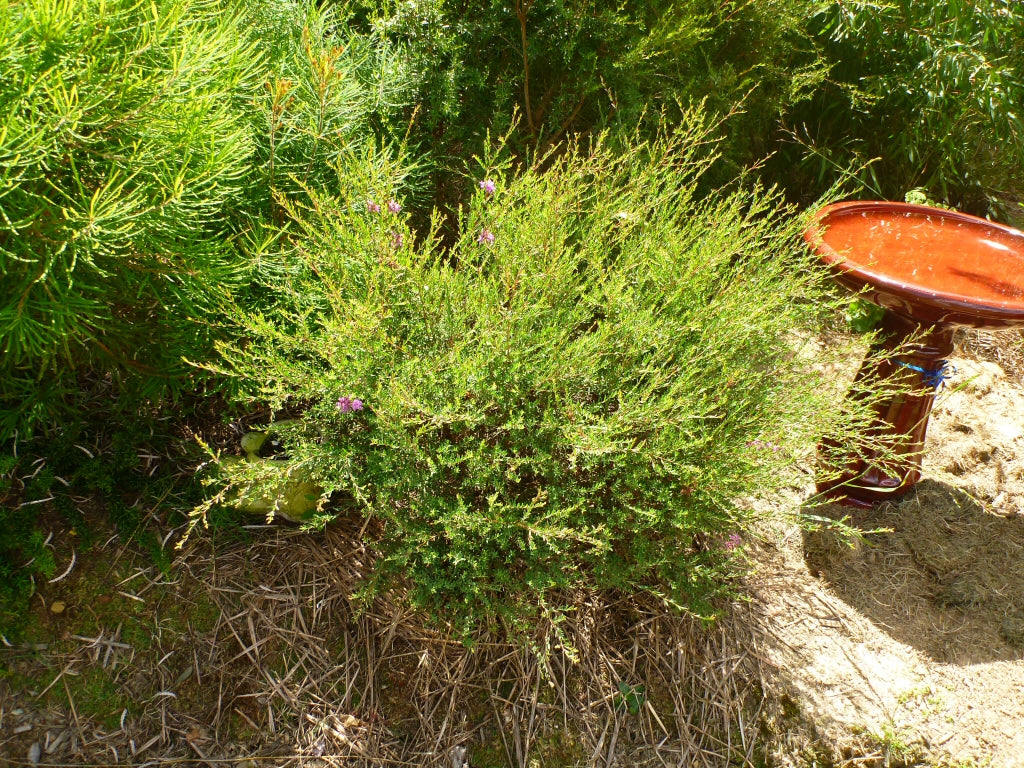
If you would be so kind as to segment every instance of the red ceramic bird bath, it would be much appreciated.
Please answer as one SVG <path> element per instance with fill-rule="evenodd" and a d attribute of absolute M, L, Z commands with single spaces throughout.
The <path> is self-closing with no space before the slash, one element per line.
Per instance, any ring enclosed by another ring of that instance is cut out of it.
<path fill-rule="evenodd" d="M 803 237 L 832 269 L 838 282 L 885 309 L 878 346 L 890 353 L 874 360 L 870 354 L 856 378 L 880 380 L 899 375 L 913 390 L 876 405 L 875 436 L 888 437 L 888 461 L 878 460 L 879 454 L 850 453 L 833 467 L 830 478 L 819 482 L 818 489 L 824 496 L 862 507 L 900 496 L 920 479 L 921 453 L 935 393 L 943 380 L 955 325 L 996 328 L 1024 325 L 1024 232 L 958 212 L 917 205 L 883 202 L 845 202 L 823 207 Z M 826 442 L 821 453 L 835 456 L 837 447 Z"/>

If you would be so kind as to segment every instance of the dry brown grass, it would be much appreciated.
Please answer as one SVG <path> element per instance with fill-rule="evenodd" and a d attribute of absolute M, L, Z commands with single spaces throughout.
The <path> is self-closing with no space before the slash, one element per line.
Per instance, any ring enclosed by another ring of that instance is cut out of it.
<path fill-rule="evenodd" d="M 21 671 L 40 674 L 39 685 L 16 691 L 0 682 L 0 754 L 26 759 L 35 742 L 51 764 L 103 764 L 164 765 L 190 760 L 199 765 L 420 766 L 697 766 L 753 766 L 763 745 L 762 727 L 771 706 L 769 670 L 757 653 L 746 606 L 737 606 L 712 627 L 665 610 L 654 598 L 624 598 L 579 591 L 573 616 L 558 628 L 543 620 L 531 631 L 529 644 L 511 644 L 497 631 L 480 631 L 469 647 L 407 608 L 400 595 L 388 595 L 359 612 L 351 597 L 372 564 L 357 521 L 340 521 L 321 533 L 306 534 L 292 528 L 251 526 L 250 540 L 214 546 L 198 538 L 190 543 L 169 579 L 132 563 L 131 594 L 144 600 L 160 592 L 167 596 L 139 619 L 153 632 L 149 643 L 124 639 L 115 630 L 72 638 L 66 633 L 42 655 L 21 647 Z M 109 674 L 132 700 L 120 723 L 76 711 L 77 682 L 85 671 Z M 214 605 L 216 618 L 207 628 L 169 629 L 168 612 L 189 602 Z M 43 688 L 70 682 L 66 696 L 55 701 Z"/>
<path fill-rule="evenodd" d="M 996 363 L 1005 371 L 1008 379 L 1019 384 L 1024 384 L 1024 330 L 1009 330 L 993 331 L 970 329 L 959 330 L 955 338 L 957 347 L 967 356 Z"/>
<path fill-rule="evenodd" d="M 573 617 L 557 629 L 542 620 L 531 633 L 532 648 L 508 643 L 498 632 L 480 632 L 470 648 L 403 606 L 398 595 L 376 601 L 366 611 L 356 613 L 350 598 L 371 565 L 356 524 L 342 522 L 315 536 L 281 529 L 266 532 L 255 545 L 217 553 L 200 546 L 184 560 L 190 569 L 209 569 L 211 595 L 221 611 L 211 656 L 218 694 L 208 722 L 214 744 L 234 711 L 265 741 L 253 751 L 269 747 L 276 732 L 286 730 L 296 757 L 317 758 L 325 764 L 451 766 L 467 759 L 471 765 L 751 765 L 758 741 L 760 661 L 743 647 L 741 624 L 733 619 L 707 630 L 693 619 L 671 615 L 653 600 L 612 598 L 580 592 Z M 633 714 L 625 704 L 623 691 L 641 691 Z"/>

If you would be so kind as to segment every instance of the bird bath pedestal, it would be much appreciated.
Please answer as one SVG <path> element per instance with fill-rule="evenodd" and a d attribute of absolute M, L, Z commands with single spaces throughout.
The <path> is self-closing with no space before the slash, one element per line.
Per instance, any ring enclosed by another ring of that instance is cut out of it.
<path fill-rule="evenodd" d="M 877 454 L 852 451 L 832 467 L 829 478 L 819 481 L 818 491 L 827 497 L 860 507 L 900 496 L 920 480 L 921 454 L 935 393 L 942 383 L 955 325 L 994 329 L 1024 324 L 1024 232 L 958 212 L 917 205 L 883 202 L 842 202 L 821 209 L 803 237 L 832 269 L 838 282 L 885 309 L 878 345 L 890 355 L 868 355 L 856 379 L 882 380 L 899 375 L 913 390 L 875 405 L 876 421 L 872 430 L 888 444 L 886 461 Z M 820 454 L 835 456 L 839 447 L 826 441 Z"/>

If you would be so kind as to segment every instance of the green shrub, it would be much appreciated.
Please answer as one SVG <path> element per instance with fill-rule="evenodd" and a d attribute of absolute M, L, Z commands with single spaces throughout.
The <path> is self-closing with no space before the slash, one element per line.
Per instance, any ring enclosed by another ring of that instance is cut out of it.
<path fill-rule="evenodd" d="M 802 175 L 794 173 L 795 154 L 784 151 L 775 172 L 790 176 L 790 188 L 818 191 L 852 169 L 870 196 L 899 200 L 916 187 L 942 203 L 979 214 L 1008 215 L 1024 192 L 1019 173 L 1024 164 L 1024 124 L 1021 119 L 1024 86 L 1024 10 L 1016 0 L 983 0 L 979 2 L 899 2 L 815 3 L 808 16 L 808 33 L 813 35 L 830 75 L 810 100 L 787 114 L 807 152 Z"/>
<path fill-rule="evenodd" d="M 379 189 L 357 189 L 337 201 L 315 196 L 292 248 L 281 255 L 297 267 L 290 280 L 267 287 L 294 299 L 293 309 L 240 315 L 246 342 L 223 346 L 223 371 L 235 375 L 251 400 L 303 418 L 279 428 L 291 462 L 346 510 L 369 515 L 380 560 L 372 590 L 407 578 L 413 601 L 465 626 L 492 616 L 529 616 L 540 606 L 558 614 L 560 590 L 582 582 L 602 587 L 652 590 L 685 609 L 703 613 L 726 587 L 734 541 L 752 513 L 740 498 L 776 488 L 792 475 L 785 470 L 824 428 L 838 430 L 837 393 L 796 354 L 797 331 L 836 309 L 822 293 L 824 277 L 799 243 L 800 223 L 783 214 L 774 195 L 756 189 L 695 198 L 697 183 L 708 166 L 708 125 L 691 113 L 678 133 L 618 154 L 600 145 L 591 153 L 574 151 L 515 176 L 486 162 L 476 180 L 463 180 L 469 193 L 456 244 L 446 251 L 433 236 L 414 243 L 401 215 L 367 204 L 387 198 Z M 229 484 L 280 483 L 279 472 L 268 480 L 262 463 L 224 463 Z M 474 181 L 494 181 L 493 195 Z"/>
<path fill-rule="evenodd" d="M 430 153 L 437 167 L 431 205 L 457 207 L 461 199 L 457 178 L 462 158 L 484 152 L 487 134 L 504 131 L 518 117 L 518 128 L 509 141 L 518 158 L 529 158 L 563 142 L 617 127 L 632 133 L 640 122 L 647 124 L 649 137 L 656 134 L 660 114 L 681 119 L 680 105 L 702 102 L 715 114 L 733 113 L 731 122 L 722 131 L 723 171 L 730 179 L 737 169 L 763 157 L 775 146 L 777 121 L 787 108 L 807 95 L 825 74 L 805 29 L 808 3 L 798 0 L 686 0 L 628 0 L 614 4 L 588 0 L 492 0 L 478 4 L 441 0 L 363 0 L 354 4 L 364 25 L 406 49 L 418 91 L 413 143 Z"/>
<path fill-rule="evenodd" d="M 250 194 L 256 205 L 272 207 L 275 223 L 281 224 L 284 211 L 279 200 L 304 196 L 307 188 L 326 193 L 337 193 L 338 166 L 365 157 L 407 128 L 398 116 L 412 97 L 413 83 L 407 62 L 398 49 L 383 43 L 375 34 L 361 35 L 350 30 L 345 16 L 329 7 L 322 9 L 294 0 L 250 0 L 246 5 L 246 34 L 266 57 L 262 82 L 254 95 L 255 112 L 253 167 Z M 411 162 L 402 167 L 403 178 L 415 169 Z"/>
<path fill-rule="evenodd" d="M 223 307 L 231 294 L 248 289 L 249 273 L 272 224 L 283 224 L 275 197 L 301 194 L 303 186 L 322 186 L 341 155 L 359 155 L 375 148 L 374 119 L 383 127 L 401 94 L 403 74 L 385 45 L 349 33 L 335 13 L 288 0 L 256 0 L 245 5 L 229 0 L 85 1 L 30 0 L 6 4 L 0 22 L 0 356 L 0 438 L 28 430 L 41 418 L 74 415 L 86 408 L 80 379 L 115 376 L 131 410 L 142 399 L 190 392 L 202 386 L 198 370 L 185 361 L 207 359 L 214 339 L 225 335 Z"/>
<path fill-rule="evenodd" d="M 245 92 L 253 90 L 259 56 L 241 34 L 241 16 L 225 3 L 94 1 L 75 3 L 31 0 L 5 5 L 0 36 L 0 116 L 0 171 L 3 179 L 0 253 L 4 268 L 0 277 L 0 373 L 5 381 L 0 434 L 8 434 L 54 406 L 76 388 L 70 371 L 136 371 L 152 382 L 171 381 L 186 374 L 180 357 L 207 346 L 211 332 L 208 321 L 242 269 L 226 228 L 225 211 L 241 205 L 252 140 L 240 108 Z"/>
<path fill-rule="evenodd" d="M 445 0 L 362 0 L 355 4 L 360 22 L 406 48 L 419 95 L 414 140 L 433 156 L 438 168 L 431 204 L 458 206 L 460 189 L 450 172 L 465 156 L 481 152 L 488 131 L 503 131 L 517 113 L 522 121 L 512 144 L 521 157 L 599 130 L 646 123 L 652 132 L 662 111 L 678 118 L 677 104 L 704 102 L 714 114 L 731 116 L 722 129 L 720 173 L 728 175 L 765 158 L 762 179 L 783 186 L 792 198 L 806 205 L 851 175 L 862 194 L 896 200 L 920 186 L 934 199 L 977 213 L 1009 214 L 1024 194 L 1018 178 L 1024 158 L 1020 105 L 1024 98 L 1024 14 L 1015 0 L 972 2 L 820 2 L 816 0 L 629 0 L 613 4 L 582 0 L 494 0 L 476 5 Z"/>

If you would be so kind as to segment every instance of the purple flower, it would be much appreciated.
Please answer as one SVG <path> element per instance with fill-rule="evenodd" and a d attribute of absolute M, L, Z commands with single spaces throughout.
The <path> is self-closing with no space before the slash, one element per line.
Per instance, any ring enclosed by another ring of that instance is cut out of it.
<path fill-rule="evenodd" d="M 404 237 L 402 233 L 395 231 L 397 232 L 393 232 L 393 247 L 396 249 L 400 249 L 403 245 L 404 241 Z"/>
<path fill-rule="evenodd" d="M 367 200 L 366 205 L 368 212 L 376 214 L 380 212 L 381 210 L 380 206 L 372 200 Z"/>
<path fill-rule="evenodd" d="M 490 179 L 486 179 L 479 182 L 479 188 L 484 191 L 487 196 L 493 195 L 496 189 L 496 185 L 494 181 Z"/>
<path fill-rule="evenodd" d="M 726 539 L 723 544 L 724 548 L 729 551 L 734 550 L 741 545 L 742 539 L 738 533 L 731 533 Z"/>
<path fill-rule="evenodd" d="M 389 200 L 387 204 L 388 211 L 393 214 L 397 214 L 401 212 L 402 207 L 397 201 L 393 200 Z"/>
<path fill-rule="evenodd" d="M 350 398 L 346 396 L 341 396 L 338 400 L 336 404 L 337 409 L 342 413 L 348 413 L 362 410 L 364 406 L 363 402 L 357 398 Z"/>
<path fill-rule="evenodd" d="M 481 244 L 485 244 L 489 245 L 493 243 L 495 239 L 494 233 L 484 227 L 481 231 L 476 241 Z"/>

